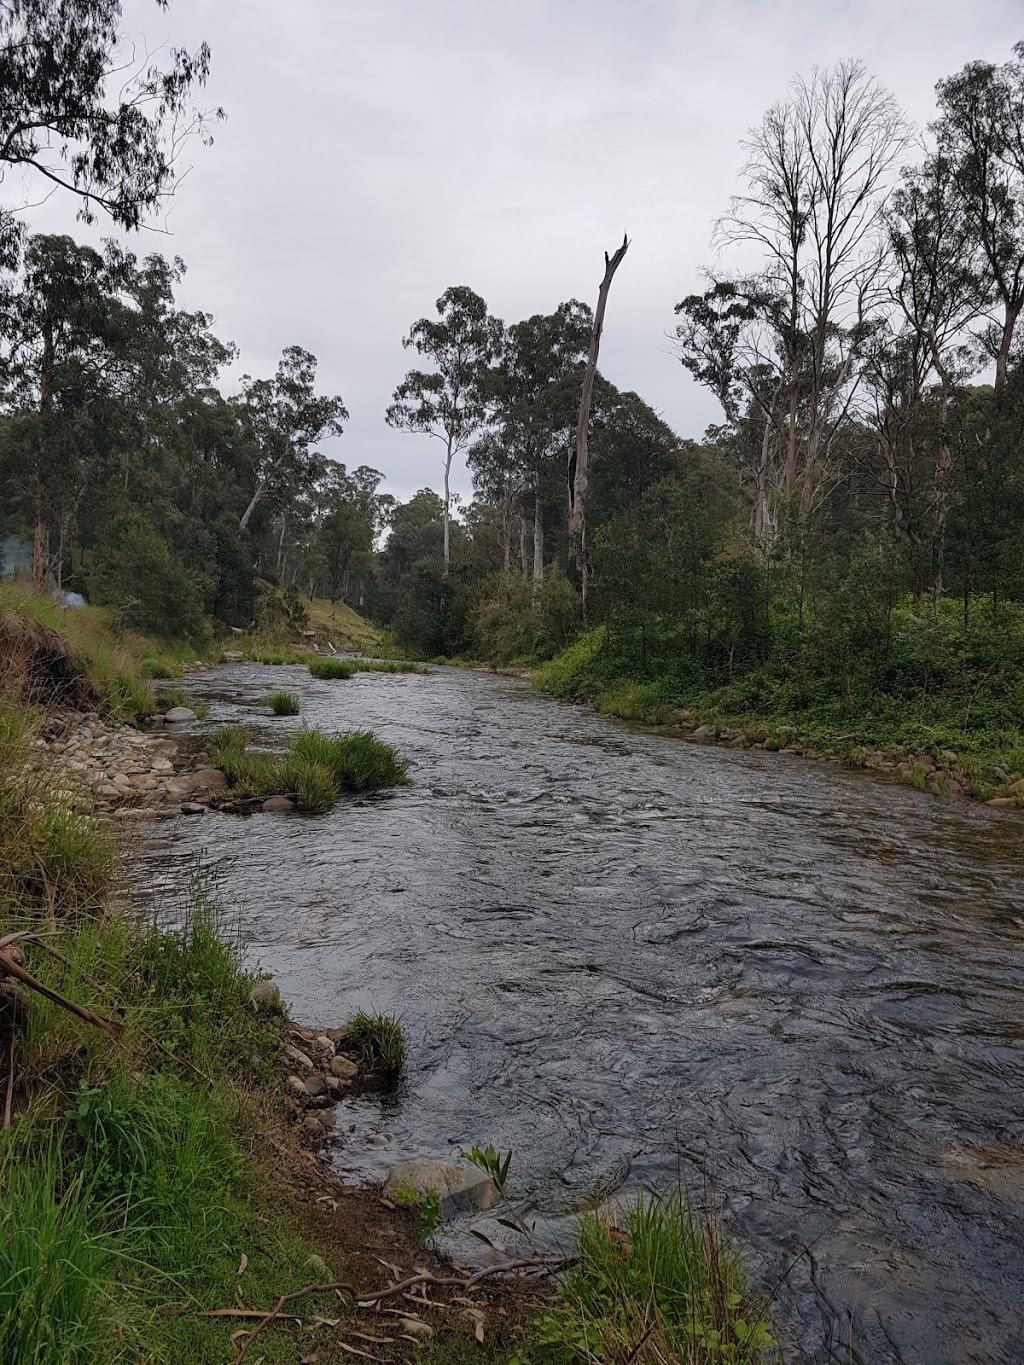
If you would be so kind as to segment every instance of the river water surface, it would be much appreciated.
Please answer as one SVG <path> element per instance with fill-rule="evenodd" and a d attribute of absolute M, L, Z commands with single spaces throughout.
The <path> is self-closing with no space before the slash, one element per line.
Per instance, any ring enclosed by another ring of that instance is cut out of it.
<path fill-rule="evenodd" d="M 252 956 L 275 975 L 296 1019 L 333 1026 L 362 1006 L 401 1015 L 410 1042 L 407 1085 L 392 1104 L 348 1103 L 338 1113 L 349 1132 L 333 1159 L 350 1176 L 374 1178 L 405 1156 L 448 1154 L 475 1142 L 515 1150 L 510 1183 L 517 1209 L 550 1238 L 592 1201 L 646 1184 L 713 1179 L 729 1232 L 747 1247 L 753 1274 L 768 1287 L 785 1275 L 776 1304 L 792 1359 L 834 1359 L 933 1365 L 1024 1361 L 1024 821 L 1012 814 L 926 796 L 821 762 L 690 745 L 535 696 L 522 681 L 441 668 L 425 676 L 359 674 L 349 681 L 314 681 L 304 669 L 240 665 L 193 675 L 189 690 L 211 708 L 196 734 L 239 721 L 267 743 L 304 724 L 334 731 L 371 728 L 411 761 L 408 789 L 340 803 L 329 815 L 184 818 L 146 858 L 150 883 L 168 882 L 198 852 Z M 301 697 L 302 718 L 270 719 L 262 702 L 283 685 Z"/>

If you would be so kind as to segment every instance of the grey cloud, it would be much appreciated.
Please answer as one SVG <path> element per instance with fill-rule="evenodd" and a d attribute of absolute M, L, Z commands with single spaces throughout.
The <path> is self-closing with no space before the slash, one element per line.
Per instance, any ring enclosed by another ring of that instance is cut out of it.
<path fill-rule="evenodd" d="M 860 55 L 919 123 L 930 118 L 934 81 L 977 55 L 1001 61 L 1024 29 L 1018 0 L 869 0 L 831 6 L 805 0 L 525 0 L 516 6 L 452 0 L 174 0 L 166 16 L 149 0 L 127 0 L 126 21 L 153 43 L 211 41 L 214 65 L 208 95 L 230 113 L 210 149 L 195 148 L 164 238 L 144 237 L 136 247 L 180 253 L 189 265 L 182 300 L 215 313 L 219 331 L 242 347 L 239 372 L 267 373 L 286 344 L 299 343 L 319 355 L 324 385 L 344 396 L 353 420 L 330 452 L 350 464 L 373 463 L 401 497 L 440 475 L 431 441 L 388 431 L 382 419 L 391 391 L 409 363 L 400 338 L 449 283 L 469 283 L 508 321 L 550 308 L 571 295 L 593 302 L 604 251 L 629 231 L 634 244 L 612 292 L 601 366 L 612 381 L 638 391 L 683 435 L 698 437 L 717 411 L 672 359 L 666 339 L 675 300 L 698 286 L 712 224 L 736 186 L 741 137 L 798 71 Z M 37 230 L 74 230 L 72 206 L 54 199 L 28 216 Z"/>

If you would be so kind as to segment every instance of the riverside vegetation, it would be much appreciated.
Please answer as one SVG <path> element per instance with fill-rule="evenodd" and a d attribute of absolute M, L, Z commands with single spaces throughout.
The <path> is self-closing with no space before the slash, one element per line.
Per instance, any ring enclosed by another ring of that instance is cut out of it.
<path fill-rule="evenodd" d="M 121 679 L 110 696 L 142 695 L 144 641 L 121 639 L 94 615 L 85 630 L 103 663 L 97 669 L 60 635 L 19 632 L 6 617 L 0 640 L 27 639 L 44 649 L 7 672 L 0 712 L 0 1051 L 6 1063 L 0 1145 L 0 1354 L 13 1365 L 165 1360 L 219 1361 L 240 1350 L 236 1333 L 255 1320 L 265 1361 L 294 1360 L 297 1340 L 322 1362 L 342 1360 L 338 1312 L 358 1336 L 350 1290 L 310 1289 L 310 1282 L 347 1286 L 351 1273 L 324 1227 L 304 1216 L 281 1172 L 295 1166 L 299 1141 L 320 1141 L 325 1128 L 306 1104 L 327 1102 L 358 1068 L 367 1083 L 395 1087 L 404 1068 L 405 1040 L 397 1022 L 361 1012 L 337 1035 L 354 1061 L 334 1060 L 334 1044 L 327 1045 L 325 1081 L 291 1076 L 283 1088 L 281 1067 L 320 1053 L 323 1039 L 292 1027 L 258 979 L 245 969 L 198 877 L 192 881 L 177 929 L 159 930 L 132 909 L 121 882 L 117 833 L 82 797 L 63 790 L 35 747 L 50 686 L 68 703 L 67 679 L 94 705 L 116 656 Z M 583 1225 L 579 1262 L 555 1295 L 510 1298 L 511 1314 L 482 1298 L 467 1329 L 440 1321 L 412 1351 L 423 1361 L 577 1361 L 595 1358 L 662 1361 L 667 1344 L 695 1362 L 765 1361 L 771 1348 L 734 1258 L 682 1205 L 638 1205 L 621 1230 L 591 1216 Z M 280 755 L 255 755 L 238 728 L 217 735 L 212 747 L 239 788 L 312 790 L 311 775 L 324 775 L 325 796 L 405 779 L 405 766 L 369 734 L 331 738 L 305 731 Z M 302 1292 L 303 1318 L 268 1332 L 262 1317 L 284 1295 Z M 368 1322 L 381 1360 L 407 1358 L 406 1346 Z M 642 1244 L 638 1232 L 657 1206 L 662 1224 Z M 409 1215 L 410 1256 L 416 1252 L 417 1218 Z M 623 1238 L 638 1248 L 626 1274 Z M 509 1167 L 494 1158 L 504 1187 Z"/>

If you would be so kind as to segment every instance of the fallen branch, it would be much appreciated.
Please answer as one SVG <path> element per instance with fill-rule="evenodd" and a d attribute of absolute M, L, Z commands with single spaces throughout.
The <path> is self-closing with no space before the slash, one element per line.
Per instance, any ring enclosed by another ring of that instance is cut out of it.
<path fill-rule="evenodd" d="M 423 1270 L 398 1283 L 377 1291 L 360 1294 L 347 1282 L 315 1283 L 279 1297 L 274 1309 L 264 1314 L 247 1310 L 231 1309 L 207 1310 L 196 1314 L 202 1317 L 259 1317 L 259 1321 L 246 1338 L 235 1358 L 233 1365 L 242 1365 L 251 1346 L 262 1332 L 275 1321 L 283 1317 L 294 1321 L 294 1315 L 285 1315 L 282 1311 L 287 1304 L 312 1293 L 329 1293 L 343 1290 L 350 1294 L 359 1306 L 364 1306 L 406 1291 L 414 1285 L 427 1283 L 443 1286 L 453 1286 L 466 1289 L 493 1275 L 526 1268 L 542 1269 L 552 1273 L 577 1262 L 579 1258 L 575 1256 L 554 1258 L 536 1256 L 518 1259 L 485 1268 L 469 1276 L 442 1277 Z"/>
<path fill-rule="evenodd" d="M 121 1026 L 64 997 L 41 982 L 14 960 L 10 952 L 0 950 L 0 971 L 13 977 L 27 987 L 80 1018 L 105 1032 L 110 1037 L 115 1040 L 119 1039 L 121 1032 Z"/>
<path fill-rule="evenodd" d="M 545 1257 L 522 1258 L 485 1268 L 467 1277 L 440 1277 L 424 1270 L 396 1284 L 379 1291 L 357 1296 L 357 1302 L 361 1305 L 376 1302 L 396 1294 L 404 1294 L 406 1290 L 417 1284 L 432 1284 L 442 1286 L 453 1286 L 466 1289 L 493 1275 L 524 1268 L 540 1268 L 553 1273 L 577 1262 L 579 1258 L 575 1256 L 557 1258 Z"/>
<path fill-rule="evenodd" d="M 355 1293 L 353 1287 L 346 1282 L 333 1282 L 326 1284 L 312 1284 L 280 1297 L 276 1306 L 269 1314 L 264 1314 L 261 1319 L 248 1335 L 235 1358 L 233 1365 L 241 1365 L 254 1341 L 269 1325 L 282 1316 L 282 1310 L 285 1305 L 311 1293 L 319 1292 L 326 1293 L 334 1291 L 345 1290 L 354 1297 Z"/>

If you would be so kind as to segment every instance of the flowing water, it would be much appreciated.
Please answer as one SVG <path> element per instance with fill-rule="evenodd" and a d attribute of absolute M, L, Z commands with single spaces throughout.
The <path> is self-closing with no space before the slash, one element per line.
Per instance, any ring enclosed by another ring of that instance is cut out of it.
<path fill-rule="evenodd" d="M 792 1359 L 833 1359 L 932 1365 L 1024 1361 L 1024 828 L 1019 816 L 927 796 L 822 762 L 695 746 L 541 698 L 518 680 L 441 668 L 426 676 L 361 674 L 349 681 L 317 682 L 303 669 L 249 665 L 210 670 L 189 680 L 211 712 L 195 733 L 240 721 L 270 743 L 302 723 L 330 730 L 371 728 L 410 760 L 411 787 L 340 804 L 329 815 L 183 818 L 147 857 L 150 884 L 168 883 L 198 851 L 254 957 L 273 973 L 298 1020 L 335 1025 L 361 1006 L 401 1015 L 410 1042 L 407 1085 L 392 1103 L 349 1102 L 338 1109 L 347 1133 L 332 1158 L 348 1176 L 376 1178 L 405 1156 L 450 1154 L 475 1142 L 515 1150 L 510 1183 L 516 1207 L 547 1239 L 568 1231 L 570 1214 L 616 1192 L 676 1180 L 713 1181 L 729 1233 L 746 1246 L 755 1276 L 767 1286 L 784 1277 L 776 1304 Z M 261 702 L 283 685 L 301 696 L 302 718 L 271 720 Z"/>

